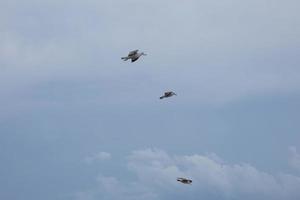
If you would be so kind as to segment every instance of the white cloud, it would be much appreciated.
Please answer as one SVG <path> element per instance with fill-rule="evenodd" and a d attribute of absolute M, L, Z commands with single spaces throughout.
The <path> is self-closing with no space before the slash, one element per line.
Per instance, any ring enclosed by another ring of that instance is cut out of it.
<path fill-rule="evenodd" d="M 111 154 L 106 152 L 98 152 L 100 153 L 96 153 L 92 155 L 88 156 L 85 158 L 85 162 L 89 164 L 93 163 L 95 161 L 101 161 L 111 159 Z"/>
<path fill-rule="evenodd" d="M 90 191 L 85 191 L 87 196 L 93 195 L 95 199 L 99 198 L 108 200 L 112 199 L 116 200 L 121 199 L 138 199 L 145 200 L 152 199 L 163 200 L 179 199 L 183 198 L 188 199 L 199 199 L 204 198 L 209 200 L 216 199 L 240 199 L 275 200 L 284 199 L 295 200 L 300 198 L 300 178 L 296 176 L 288 174 L 273 174 L 261 171 L 249 164 L 227 164 L 215 155 L 213 157 L 200 155 L 171 156 L 164 151 L 157 149 L 148 149 L 132 152 L 128 157 L 128 163 L 127 164 L 129 171 L 135 175 L 136 180 L 122 181 L 115 177 L 98 176 L 98 185 Z M 177 177 L 187 177 L 193 179 L 193 184 L 190 186 L 180 184 L 176 180 Z"/>
<path fill-rule="evenodd" d="M 290 146 L 289 149 L 289 162 L 290 166 L 298 170 L 300 170 L 300 154 L 298 152 L 296 147 L 292 146 Z"/>
<path fill-rule="evenodd" d="M 98 184 L 97 187 L 93 188 L 93 189 L 75 193 L 72 199 L 79 200 L 94 200 L 98 199 L 105 200 L 141 200 L 159 200 L 159 199 L 156 193 L 149 188 L 137 182 L 128 182 L 130 183 L 122 182 L 114 177 L 107 177 L 100 175 L 97 179 Z"/>

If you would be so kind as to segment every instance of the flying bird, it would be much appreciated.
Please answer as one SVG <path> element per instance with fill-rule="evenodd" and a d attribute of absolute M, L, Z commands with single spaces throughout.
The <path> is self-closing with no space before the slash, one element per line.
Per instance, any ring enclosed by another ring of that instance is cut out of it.
<path fill-rule="evenodd" d="M 178 94 L 173 93 L 175 92 L 169 91 L 167 92 L 165 92 L 164 95 L 160 97 L 160 99 L 167 98 Z"/>
<path fill-rule="evenodd" d="M 143 54 L 144 56 L 148 55 L 143 52 L 139 53 L 138 51 L 140 50 L 135 50 L 130 52 L 129 53 L 127 57 L 122 57 L 121 59 L 125 61 L 128 61 L 126 60 L 131 59 L 131 62 L 134 62 L 139 59 Z"/>
<path fill-rule="evenodd" d="M 191 184 L 192 182 L 192 180 L 185 178 L 177 178 L 177 182 L 178 181 L 184 184 Z"/>

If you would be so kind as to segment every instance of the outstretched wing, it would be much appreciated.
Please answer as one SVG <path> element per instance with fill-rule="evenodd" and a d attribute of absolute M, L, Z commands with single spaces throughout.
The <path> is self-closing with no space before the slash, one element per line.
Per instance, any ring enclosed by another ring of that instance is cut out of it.
<path fill-rule="evenodd" d="M 139 50 L 135 50 L 130 52 L 129 52 L 128 56 L 132 56 L 136 54 L 138 51 Z"/>
<path fill-rule="evenodd" d="M 138 57 L 134 57 L 136 58 L 132 58 L 131 61 L 132 62 L 134 62 L 140 58 Z"/>

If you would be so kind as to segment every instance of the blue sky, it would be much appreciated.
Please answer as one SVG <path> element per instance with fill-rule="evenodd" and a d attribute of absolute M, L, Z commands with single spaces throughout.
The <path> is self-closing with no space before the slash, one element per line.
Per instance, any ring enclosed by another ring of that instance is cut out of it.
<path fill-rule="evenodd" d="M 249 1 L 227 0 L 223 1 L 169 0 L 162 1 L 130 0 L 79 0 L 9 1 L 1 0 L 0 5 L 0 105 L 0 198 L 12 200 L 66 200 L 128 200 L 208 199 L 257 199 L 261 200 L 300 199 L 300 125 L 299 121 L 300 105 L 300 25 L 299 2 L 295 0 L 255 0 Z M 133 49 L 139 49 L 149 54 L 134 63 L 123 62 L 120 58 Z M 182 185 L 176 182 L 178 175 L 194 179 L 191 186 Z M 178 96 L 162 100 L 158 98 L 167 90 L 174 90 Z"/>

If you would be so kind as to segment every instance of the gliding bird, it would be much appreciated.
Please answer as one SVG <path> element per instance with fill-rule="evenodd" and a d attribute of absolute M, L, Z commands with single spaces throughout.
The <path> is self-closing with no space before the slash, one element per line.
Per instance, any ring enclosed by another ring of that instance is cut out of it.
<path fill-rule="evenodd" d="M 184 184 L 191 184 L 192 182 L 192 180 L 185 178 L 177 178 L 177 182 L 178 181 Z"/>
<path fill-rule="evenodd" d="M 131 62 L 134 62 L 139 59 L 143 54 L 144 56 L 148 55 L 143 52 L 139 53 L 138 51 L 140 50 L 135 50 L 130 52 L 129 53 L 127 57 L 122 57 L 121 59 L 125 61 L 128 61 L 126 60 L 131 59 Z"/>
<path fill-rule="evenodd" d="M 176 95 L 176 96 L 178 95 L 171 91 L 167 91 L 169 92 L 165 92 L 164 95 L 159 98 L 161 99 L 171 97 L 171 96 Z"/>

